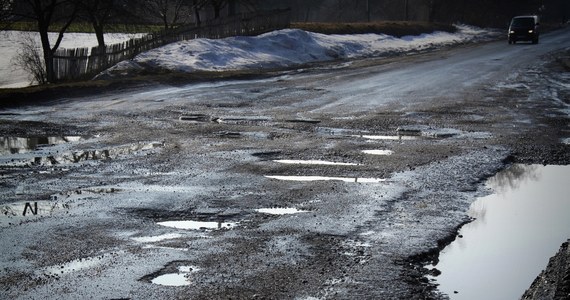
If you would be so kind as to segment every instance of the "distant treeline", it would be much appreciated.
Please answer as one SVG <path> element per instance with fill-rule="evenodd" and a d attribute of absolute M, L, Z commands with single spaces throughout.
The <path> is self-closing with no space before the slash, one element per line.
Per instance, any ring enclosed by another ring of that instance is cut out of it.
<path fill-rule="evenodd" d="M 260 7 L 267 8 L 278 8 L 291 7 L 293 22 L 355 22 L 378 21 L 420 21 L 450 23 L 459 22 L 486 27 L 505 27 L 510 19 L 515 15 L 528 14 L 539 14 L 544 21 L 551 23 L 564 23 L 570 18 L 570 0 L 313 0 L 309 1 L 303 0 L 263 0 L 258 2 Z"/>

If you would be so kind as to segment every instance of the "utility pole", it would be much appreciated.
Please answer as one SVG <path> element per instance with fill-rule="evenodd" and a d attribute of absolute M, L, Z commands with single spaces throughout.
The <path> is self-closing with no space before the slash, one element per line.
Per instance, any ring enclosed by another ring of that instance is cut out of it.
<path fill-rule="evenodd" d="M 405 7 L 404 18 L 405 21 L 408 21 L 409 16 L 408 15 L 408 0 L 405 0 L 404 3 Z"/>

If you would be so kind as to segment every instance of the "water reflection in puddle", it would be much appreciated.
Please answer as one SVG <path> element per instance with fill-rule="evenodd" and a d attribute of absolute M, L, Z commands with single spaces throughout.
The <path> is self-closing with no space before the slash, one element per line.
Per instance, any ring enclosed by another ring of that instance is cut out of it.
<path fill-rule="evenodd" d="M 387 179 L 375 178 L 363 178 L 355 177 L 357 178 L 349 177 L 335 177 L 313 176 L 264 176 L 267 178 L 286 181 L 301 181 L 305 182 L 314 181 L 340 181 L 350 183 L 374 183 L 385 182 Z"/>
<path fill-rule="evenodd" d="M 7 227 L 13 224 L 24 221 L 54 215 L 58 213 L 67 211 L 71 208 L 71 204 L 51 201 L 45 201 L 27 202 L 18 202 L 0 205 L 0 228 Z"/>
<path fill-rule="evenodd" d="M 393 136 L 385 135 L 359 135 L 355 137 L 360 137 L 371 140 L 394 140 L 398 141 L 405 140 L 416 140 L 420 137 L 418 136 L 398 135 Z"/>
<path fill-rule="evenodd" d="M 534 279 L 547 264 L 549 258 L 555 254 L 560 246 L 570 235 L 570 204 L 568 178 L 570 178 L 570 166 L 537 166 L 515 165 L 490 179 L 488 183 L 496 193 L 487 197 L 481 198 L 473 203 L 468 213 L 475 221 L 462 227 L 459 233 L 464 238 L 459 238 L 443 250 L 440 254 L 440 261 L 435 267 L 442 272 L 437 278 L 441 291 L 449 295 L 452 299 L 518 299 L 531 284 Z"/>
<path fill-rule="evenodd" d="M 192 273 L 199 271 L 199 268 L 192 266 L 180 266 L 177 273 L 171 273 L 158 276 L 150 281 L 153 282 L 151 283 L 166 286 L 186 286 L 191 284 L 190 277 Z"/>
<path fill-rule="evenodd" d="M 262 213 L 274 215 L 283 215 L 301 213 L 306 212 L 308 211 L 299 210 L 295 208 L 262 208 L 260 209 L 256 209 L 257 212 Z"/>
<path fill-rule="evenodd" d="M 157 224 L 162 226 L 175 228 L 179 229 L 190 230 L 211 230 L 230 229 L 237 226 L 237 222 L 211 222 L 197 221 L 186 220 L 182 221 L 172 221 L 158 222 Z"/>
<path fill-rule="evenodd" d="M 363 150 L 362 152 L 366 154 L 372 155 L 376 155 L 387 156 L 392 155 L 394 152 L 391 150 Z"/>
<path fill-rule="evenodd" d="M 285 164 L 294 164 L 315 165 L 329 165 L 348 166 L 356 166 L 359 164 L 351 163 L 333 162 L 329 161 L 313 160 L 274 160 L 274 162 Z"/>
<path fill-rule="evenodd" d="M 34 137 L 30 138 L 12 137 L 0 137 L 0 155 L 13 154 L 25 153 L 30 152 L 36 150 L 42 146 L 55 145 L 63 144 L 71 142 L 76 142 L 87 138 L 89 137 L 77 136 L 67 136 L 63 137 Z"/>

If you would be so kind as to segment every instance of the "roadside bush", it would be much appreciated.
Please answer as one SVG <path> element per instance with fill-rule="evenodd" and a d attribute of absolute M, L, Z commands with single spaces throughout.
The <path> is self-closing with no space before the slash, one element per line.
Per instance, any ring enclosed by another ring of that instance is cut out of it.
<path fill-rule="evenodd" d="M 28 35 L 27 37 L 23 39 L 20 43 L 20 48 L 14 58 L 12 58 L 12 64 L 25 70 L 29 75 L 29 79 L 32 84 L 35 83 L 43 85 L 48 83 L 47 78 L 47 74 L 42 54 L 41 49 L 38 44 L 34 39 L 32 35 Z"/>

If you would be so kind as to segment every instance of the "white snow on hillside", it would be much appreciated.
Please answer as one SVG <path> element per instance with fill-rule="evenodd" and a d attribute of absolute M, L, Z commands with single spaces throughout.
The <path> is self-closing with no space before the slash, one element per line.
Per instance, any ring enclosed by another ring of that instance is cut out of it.
<path fill-rule="evenodd" d="M 99 78 L 108 78 L 118 76 L 131 76 L 143 70 L 166 70 L 178 72 L 251 70 L 292 67 L 308 63 L 329 61 L 339 59 L 347 59 L 388 56 L 396 54 L 433 49 L 450 45 L 496 39 L 501 33 L 495 30 L 482 29 L 464 25 L 457 25 L 457 32 L 453 33 L 442 32 L 397 38 L 392 36 L 380 34 L 330 35 L 314 33 L 295 29 L 286 29 L 252 37 L 234 37 L 216 40 L 210 39 L 198 39 L 174 43 L 140 54 L 132 60 L 122 62 L 101 74 Z M 0 35 L 0 88 L 29 86 L 28 76 L 24 71 L 13 66 L 10 59 L 16 55 L 20 42 L 27 33 L 23 32 L 5 32 Z M 97 46 L 94 34 L 84 34 L 70 33 L 65 35 L 61 48 L 88 47 Z M 108 43 L 121 42 L 133 36 L 113 34 L 106 37 Z"/>
<path fill-rule="evenodd" d="M 494 30 L 482 29 L 458 24 L 458 29 L 456 33 L 440 32 L 398 38 L 381 34 L 329 35 L 315 33 L 294 29 L 288 29 L 276 31 L 253 37 L 234 37 L 216 40 L 206 39 L 199 39 L 174 43 L 141 54 L 129 61 L 124 61 L 104 72 L 100 77 L 127 76 L 135 74 L 141 70 L 164 69 L 176 72 L 215 71 L 229 71 L 254 69 L 283 68 L 290 67 L 307 63 L 329 61 L 337 59 L 348 59 L 387 56 L 397 53 L 426 50 L 456 44 L 496 39 L 501 33 Z"/>

